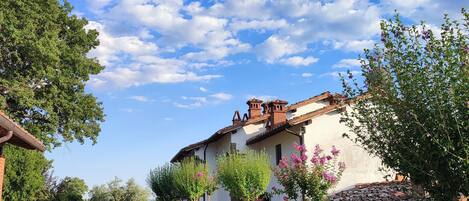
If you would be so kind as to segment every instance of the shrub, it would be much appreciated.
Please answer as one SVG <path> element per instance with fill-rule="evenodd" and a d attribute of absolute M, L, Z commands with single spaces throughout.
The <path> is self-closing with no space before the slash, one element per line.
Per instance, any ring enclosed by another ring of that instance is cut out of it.
<path fill-rule="evenodd" d="M 245 201 L 251 201 L 255 200 L 264 193 L 270 180 L 271 173 L 271 169 L 268 155 L 264 152 L 248 151 L 244 153 L 232 153 L 228 155 L 217 158 L 218 174 L 218 179 L 220 183 L 230 194 L 235 199 Z"/>
<path fill-rule="evenodd" d="M 173 173 L 175 169 L 175 167 L 174 166 L 170 164 L 166 164 L 166 165 L 156 168 L 150 171 L 150 173 L 147 179 L 147 182 L 153 192 L 155 193 L 157 201 L 172 201 L 178 198 L 179 196 L 177 193 L 176 188 L 174 182 Z"/>
<path fill-rule="evenodd" d="M 343 120 L 355 135 L 350 137 L 372 154 L 378 156 L 386 166 L 410 178 L 414 183 L 423 187 L 437 200 L 454 200 L 460 194 L 469 195 L 469 43 L 469 13 L 463 10 L 461 24 L 446 17 L 440 29 L 436 31 L 423 23 L 418 26 L 407 26 L 402 23 L 398 15 L 392 20 L 381 22 L 381 45 L 376 45 L 373 50 L 365 50 L 364 57 L 361 61 L 361 66 L 364 83 L 360 83 L 351 75 L 343 82 L 345 95 L 351 98 L 366 94 L 365 98 L 356 98 L 351 111 L 347 112 Z"/>
<path fill-rule="evenodd" d="M 292 153 L 289 161 L 285 156 L 281 159 L 278 166 L 275 170 L 274 173 L 280 185 L 282 185 L 284 189 L 278 189 L 274 188 L 274 193 L 281 194 L 285 194 L 284 200 L 292 199 L 296 200 L 301 197 L 304 200 L 322 201 L 326 198 L 327 192 L 332 186 L 338 182 L 345 168 L 345 164 L 342 162 L 338 162 L 339 150 L 332 146 L 331 155 L 325 155 L 319 145 L 316 145 L 314 152 L 309 164 L 307 163 L 308 159 L 306 153 L 306 149 L 304 146 L 295 144 L 295 149 L 299 152 L 298 154 Z"/>
<path fill-rule="evenodd" d="M 209 175 L 209 171 L 207 165 L 198 161 L 194 158 L 187 158 L 179 164 L 174 165 L 174 169 L 173 173 L 174 183 L 176 189 L 181 197 L 194 201 L 198 200 L 200 198 L 206 193 L 210 195 L 212 192 L 216 190 L 216 183 L 213 177 Z"/>

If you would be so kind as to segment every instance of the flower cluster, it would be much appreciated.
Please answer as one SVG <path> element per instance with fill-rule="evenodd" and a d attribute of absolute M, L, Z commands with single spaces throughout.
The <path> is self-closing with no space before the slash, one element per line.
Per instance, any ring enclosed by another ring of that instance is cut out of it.
<path fill-rule="evenodd" d="M 306 147 L 295 143 L 293 146 L 298 153 L 291 153 L 290 158 L 284 157 L 279 161 L 279 165 L 275 169 L 274 173 L 280 185 L 282 185 L 283 189 L 273 189 L 274 193 L 281 194 L 285 194 L 284 200 L 292 199 L 295 200 L 303 195 L 312 200 L 322 200 L 327 194 L 327 190 L 335 185 L 339 180 L 342 173 L 345 169 L 345 163 L 337 161 L 341 151 L 334 146 L 333 145 L 329 154 L 324 153 L 324 151 L 318 144 L 315 147 L 309 161 Z"/>

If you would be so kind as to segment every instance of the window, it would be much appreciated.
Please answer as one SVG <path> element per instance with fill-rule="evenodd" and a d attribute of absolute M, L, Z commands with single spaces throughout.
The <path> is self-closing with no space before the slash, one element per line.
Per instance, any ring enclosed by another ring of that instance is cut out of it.
<path fill-rule="evenodd" d="M 230 143 L 230 153 L 236 153 L 237 152 L 236 143 Z"/>
<path fill-rule="evenodd" d="M 281 144 L 277 144 L 275 147 L 276 159 L 276 165 L 279 165 L 279 163 L 281 159 L 282 155 Z"/>

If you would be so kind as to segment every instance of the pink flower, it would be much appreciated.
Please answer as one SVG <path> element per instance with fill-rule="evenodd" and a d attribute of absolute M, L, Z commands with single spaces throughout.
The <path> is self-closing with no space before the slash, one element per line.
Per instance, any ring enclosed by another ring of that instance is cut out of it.
<path fill-rule="evenodd" d="M 321 149 L 319 145 L 316 145 L 314 150 L 314 154 L 315 156 L 319 156 L 320 152 L 321 154 L 323 150 Z"/>
<path fill-rule="evenodd" d="M 284 201 L 288 201 L 288 197 L 286 196 L 284 196 L 283 199 Z"/>
<path fill-rule="evenodd" d="M 306 161 L 308 157 L 307 156 L 304 151 L 303 153 L 302 151 L 302 155 L 301 153 L 300 159 L 303 161 Z"/>
<path fill-rule="evenodd" d="M 322 165 L 324 165 L 326 163 L 327 159 L 326 157 L 320 157 L 319 159 L 319 163 Z"/>
<path fill-rule="evenodd" d="M 338 156 L 340 152 L 340 150 L 339 150 L 334 146 L 332 146 L 332 148 L 331 152 L 334 156 Z"/>
<path fill-rule="evenodd" d="M 282 170 L 283 169 L 288 167 L 288 164 L 286 158 L 282 158 L 279 162 L 279 166 Z"/>
<path fill-rule="evenodd" d="M 327 155 L 326 158 L 327 160 L 331 160 L 333 158 L 331 156 Z"/>
<path fill-rule="evenodd" d="M 297 154 L 292 153 L 291 156 L 292 161 L 296 164 L 302 163 L 302 162 L 301 158 L 296 155 Z"/>
<path fill-rule="evenodd" d="M 323 178 L 327 181 L 331 183 L 335 183 L 337 181 L 337 177 L 334 174 L 326 172 L 325 170 L 322 174 Z"/>
<path fill-rule="evenodd" d="M 306 152 L 306 149 L 304 145 L 300 145 L 296 143 L 294 143 L 294 147 L 297 151 L 302 152 Z"/>
<path fill-rule="evenodd" d="M 196 175 L 197 178 L 200 178 L 204 176 L 204 173 L 202 172 L 198 172 Z"/>
<path fill-rule="evenodd" d="M 317 156 L 314 156 L 311 160 L 312 163 L 316 165 L 319 163 L 319 160 Z"/>

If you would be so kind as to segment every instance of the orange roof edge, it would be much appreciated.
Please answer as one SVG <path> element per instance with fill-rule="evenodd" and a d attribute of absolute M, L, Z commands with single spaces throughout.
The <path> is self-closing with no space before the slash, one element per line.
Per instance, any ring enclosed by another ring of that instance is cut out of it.
<path fill-rule="evenodd" d="M 44 144 L 27 131 L 11 119 L 4 113 L 0 110 L 0 126 L 4 129 L 8 131 L 12 131 L 13 132 L 13 136 L 11 140 L 7 142 L 12 144 L 18 146 L 28 149 L 37 150 L 43 152 L 45 151 L 45 147 Z"/>

